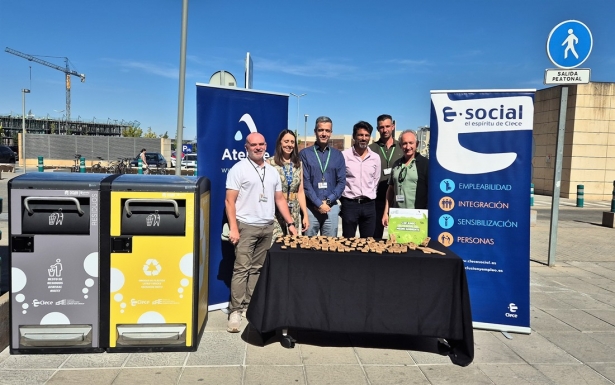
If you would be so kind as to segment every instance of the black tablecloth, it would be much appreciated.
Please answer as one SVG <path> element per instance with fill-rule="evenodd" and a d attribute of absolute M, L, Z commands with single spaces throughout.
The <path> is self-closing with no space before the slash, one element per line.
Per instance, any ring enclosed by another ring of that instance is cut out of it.
<path fill-rule="evenodd" d="M 355 252 L 341 253 L 293 249 L 283 250 L 275 243 L 269 252 L 253 295 L 247 314 L 250 324 L 261 334 L 284 328 L 291 328 L 342 333 L 359 333 L 392 334 L 445 338 L 451 346 L 450 357 L 453 363 L 464 366 L 472 362 L 474 353 L 472 321 L 469 295 L 463 261 L 451 251 L 433 241 L 428 246 L 446 252 L 445 256 L 414 251 L 403 254 L 382 254 Z"/>

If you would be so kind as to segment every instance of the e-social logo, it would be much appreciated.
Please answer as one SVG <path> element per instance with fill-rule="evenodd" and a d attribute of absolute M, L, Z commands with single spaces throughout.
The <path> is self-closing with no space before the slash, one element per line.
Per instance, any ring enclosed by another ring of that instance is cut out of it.
<path fill-rule="evenodd" d="M 432 99 L 438 120 L 438 128 L 436 158 L 440 165 L 449 171 L 461 174 L 481 174 L 493 172 L 505 169 L 514 163 L 518 154 L 514 152 L 500 153 L 483 153 L 470 150 L 462 146 L 459 141 L 459 134 L 528 130 L 532 130 L 531 119 L 533 115 L 533 101 L 531 97 L 524 96 L 461 100 L 451 100 L 446 92 L 432 95 Z"/>

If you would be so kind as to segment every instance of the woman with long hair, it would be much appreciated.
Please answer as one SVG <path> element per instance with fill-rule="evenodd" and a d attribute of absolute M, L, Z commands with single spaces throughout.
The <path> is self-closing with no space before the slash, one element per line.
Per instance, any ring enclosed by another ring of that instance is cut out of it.
<path fill-rule="evenodd" d="M 303 185 L 302 166 L 298 154 L 298 146 L 295 134 L 292 130 L 285 129 L 279 135 L 276 141 L 275 155 L 267 161 L 278 171 L 281 179 L 282 191 L 288 203 L 291 214 L 296 225 L 301 223 L 302 227 L 302 233 L 306 231 L 309 225 L 305 195 Z M 273 240 L 280 236 L 288 234 L 285 221 L 276 208 L 276 220 L 274 224 Z"/>

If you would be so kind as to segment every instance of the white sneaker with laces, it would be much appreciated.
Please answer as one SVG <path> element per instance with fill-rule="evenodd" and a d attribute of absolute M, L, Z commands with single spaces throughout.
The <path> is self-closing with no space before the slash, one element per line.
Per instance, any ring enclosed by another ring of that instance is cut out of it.
<path fill-rule="evenodd" d="M 240 330 L 242 315 L 241 311 L 235 311 L 230 314 L 228 321 L 227 327 L 227 331 L 231 333 L 238 333 Z"/>

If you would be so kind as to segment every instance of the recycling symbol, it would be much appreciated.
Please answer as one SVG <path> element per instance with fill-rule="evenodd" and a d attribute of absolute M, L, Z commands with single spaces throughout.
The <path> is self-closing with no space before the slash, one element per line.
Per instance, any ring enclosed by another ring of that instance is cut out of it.
<path fill-rule="evenodd" d="M 159 274 L 162 268 L 161 267 L 157 260 L 153 259 L 148 259 L 145 263 L 143 267 L 143 270 L 146 275 L 151 276 L 155 276 Z"/>

